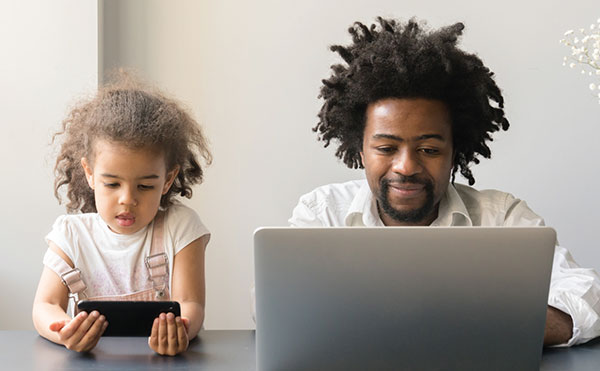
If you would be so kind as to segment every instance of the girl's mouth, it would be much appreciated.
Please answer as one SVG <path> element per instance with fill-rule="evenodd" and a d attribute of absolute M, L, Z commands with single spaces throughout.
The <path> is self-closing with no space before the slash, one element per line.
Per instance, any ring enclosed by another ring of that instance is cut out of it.
<path fill-rule="evenodd" d="M 119 214 L 116 218 L 118 224 L 122 227 L 128 227 L 134 224 L 135 222 L 135 218 L 132 214 L 128 213 Z"/>

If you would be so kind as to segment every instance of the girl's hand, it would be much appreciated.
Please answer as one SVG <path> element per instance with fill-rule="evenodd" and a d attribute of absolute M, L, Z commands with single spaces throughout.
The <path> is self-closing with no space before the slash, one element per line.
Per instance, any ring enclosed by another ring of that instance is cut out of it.
<path fill-rule="evenodd" d="M 57 333 L 61 343 L 68 349 L 80 352 L 86 352 L 91 350 L 95 347 L 108 324 L 104 316 L 99 314 L 97 311 L 92 311 L 89 315 L 85 312 L 81 312 L 71 320 L 66 320 L 54 322 L 49 325 L 50 330 Z"/>
<path fill-rule="evenodd" d="M 148 343 L 151 349 L 161 355 L 165 355 L 174 356 L 186 350 L 189 343 L 188 333 L 189 319 L 182 317 L 175 317 L 173 313 L 170 312 L 166 314 L 162 312 L 154 321 Z"/>

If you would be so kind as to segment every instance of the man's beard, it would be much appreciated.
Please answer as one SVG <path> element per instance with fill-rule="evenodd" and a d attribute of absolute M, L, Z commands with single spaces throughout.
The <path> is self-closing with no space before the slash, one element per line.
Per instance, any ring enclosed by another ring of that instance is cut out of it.
<path fill-rule="evenodd" d="M 434 204 L 433 183 L 426 179 L 419 179 L 413 176 L 401 176 L 397 179 L 391 181 L 388 179 L 382 179 L 380 182 L 380 193 L 377 197 L 378 204 L 384 213 L 396 221 L 403 223 L 418 223 L 430 215 L 434 208 Z M 389 193 L 390 183 L 396 183 L 400 184 L 404 183 L 417 184 L 423 184 L 426 194 L 426 198 L 424 203 L 421 207 L 411 210 L 403 211 L 395 209 L 391 204 L 389 200 Z"/>

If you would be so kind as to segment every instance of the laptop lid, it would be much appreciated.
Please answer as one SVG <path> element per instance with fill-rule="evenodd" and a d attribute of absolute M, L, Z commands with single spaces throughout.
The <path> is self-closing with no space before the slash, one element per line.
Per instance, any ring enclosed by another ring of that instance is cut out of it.
<path fill-rule="evenodd" d="M 256 299 L 256 341 L 258 370 L 385 370 L 389 369 L 464 370 L 471 369 L 502 370 L 538 370 L 541 357 L 548 293 L 556 236 L 554 230 L 548 227 L 516 228 L 459 227 L 301 228 L 259 228 L 254 235 Z"/>

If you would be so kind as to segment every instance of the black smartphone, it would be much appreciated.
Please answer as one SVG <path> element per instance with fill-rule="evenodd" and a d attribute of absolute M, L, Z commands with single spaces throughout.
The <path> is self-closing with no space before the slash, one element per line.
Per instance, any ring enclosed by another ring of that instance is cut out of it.
<path fill-rule="evenodd" d="M 94 310 L 105 316 L 109 324 L 102 336 L 150 336 L 153 322 L 156 317 L 161 313 L 166 313 L 171 312 L 176 316 L 180 316 L 180 306 L 178 302 L 172 301 L 95 301 L 83 300 L 78 303 L 78 311 L 86 311 L 88 314 Z"/>

